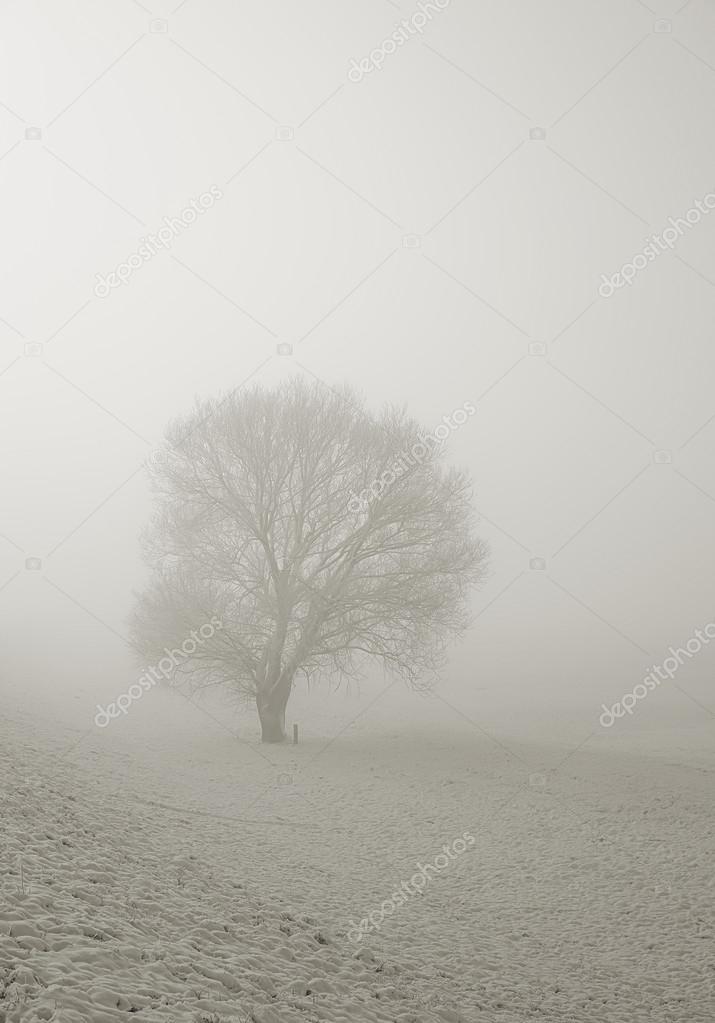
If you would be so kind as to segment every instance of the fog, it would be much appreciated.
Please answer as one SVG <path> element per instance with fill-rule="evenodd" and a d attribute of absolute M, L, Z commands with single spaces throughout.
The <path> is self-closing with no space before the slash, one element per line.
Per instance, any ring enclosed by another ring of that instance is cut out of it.
<path fill-rule="evenodd" d="M 133 669 L 121 641 L 134 590 L 143 583 L 137 538 L 151 511 L 142 461 L 160 441 L 165 424 L 202 396 L 294 373 L 334 386 L 347 379 L 373 405 L 402 402 L 429 429 L 469 400 L 479 412 L 448 438 L 449 459 L 473 473 L 481 534 L 492 546 L 491 576 L 475 599 L 476 621 L 444 676 L 445 691 L 501 728 L 523 707 L 558 716 L 564 705 L 581 710 L 580 731 L 589 732 L 603 703 L 632 688 L 646 671 L 713 618 L 712 344 L 714 219 L 705 218 L 612 298 L 599 295 L 599 282 L 713 187 L 708 112 L 715 94 L 707 8 L 694 2 L 679 21 L 677 41 L 636 4 L 558 5 L 544 18 L 524 4 L 516 24 L 495 3 L 443 11 L 422 35 L 357 84 L 346 79 L 346 63 L 388 34 L 398 12 L 377 1 L 360 10 L 268 4 L 244 13 L 233 5 L 185 3 L 165 25 L 128 3 L 107 8 L 76 2 L 54 11 L 44 4 L 4 5 L 0 124 L 3 221 L 1 356 L 3 684 L 18 694 L 32 688 L 55 704 L 83 692 L 91 720 L 94 689 L 124 683 Z M 223 197 L 106 297 L 96 297 L 96 283 L 212 185 Z M 640 716 L 700 720 L 703 709 L 670 687 Z M 679 673 L 683 689 L 707 704 L 714 656 L 706 649 Z M 582 62 L 569 47 L 587 25 L 590 44 Z M 25 138 L 26 126 L 41 128 L 41 139 Z M 26 570 L 27 558 L 42 559 L 40 571 Z"/>
<path fill-rule="evenodd" d="M 715 162 L 715 8 L 704 0 L 418 0 L 262 0 L 8 0 L 0 5 L 0 691 L 3 714 L 0 883 L 0 1021 L 144 1019 L 151 1023 L 324 1019 L 474 1023 L 474 1019 L 712 1020 L 711 782 L 715 707 L 715 460 Z M 348 383 L 376 416 L 385 405 L 404 407 L 428 433 L 446 429 L 446 462 L 470 473 L 478 536 L 490 546 L 488 574 L 470 596 L 471 621 L 429 692 L 419 694 L 372 662 L 360 680 L 296 681 L 284 719 L 290 743 L 263 744 L 255 707 L 229 701 L 225 692 L 156 685 L 106 728 L 95 715 L 135 684 L 147 666 L 131 642 L 129 619 L 149 578 L 140 543 L 154 511 L 149 472 L 169 425 L 204 399 L 275 387 L 293 376 L 333 393 Z"/>

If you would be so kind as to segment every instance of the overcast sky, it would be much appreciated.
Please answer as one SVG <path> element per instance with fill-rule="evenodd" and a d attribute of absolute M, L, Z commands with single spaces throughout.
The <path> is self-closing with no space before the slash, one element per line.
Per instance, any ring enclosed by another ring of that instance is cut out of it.
<path fill-rule="evenodd" d="M 0 477 L 0 598 L 3 687 L 77 698 L 91 720 L 94 695 L 123 690 L 135 671 L 123 638 L 132 592 L 143 580 L 137 537 L 150 512 L 143 461 L 160 440 L 168 419 L 189 409 L 194 397 L 295 373 L 333 385 L 348 380 L 377 408 L 385 401 L 404 403 L 429 429 L 469 401 L 478 411 L 447 440 L 450 459 L 473 473 L 482 534 L 492 545 L 491 576 L 475 599 L 476 621 L 445 675 L 444 692 L 467 713 L 483 712 L 496 729 L 517 715 L 557 719 L 567 706 L 574 740 L 596 725 L 600 704 L 617 699 L 697 629 L 714 620 L 715 442 L 715 211 L 678 221 L 714 191 L 715 9 L 705 0 L 550 0 L 546 3 L 455 0 L 440 6 L 388 0 L 173 1 L 102 0 L 5 0 L 0 6 Z M 647 713 L 695 723 L 712 709 L 713 651 L 705 649 L 680 669 L 678 686 L 654 695 Z M 155 244 L 115 288 L 103 283 L 164 228 L 164 249 Z M 603 285 L 629 263 L 629 284 Z M 678 234 L 671 246 L 651 241 L 669 227 Z"/>

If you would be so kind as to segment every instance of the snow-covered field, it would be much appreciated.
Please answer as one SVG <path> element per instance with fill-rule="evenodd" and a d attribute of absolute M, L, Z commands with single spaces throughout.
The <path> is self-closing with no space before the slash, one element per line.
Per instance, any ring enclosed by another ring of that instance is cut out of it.
<path fill-rule="evenodd" d="M 645 1021 L 712 1022 L 715 1016 L 713 775 L 715 764 L 706 722 L 667 744 L 645 741 L 621 748 L 612 736 L 576 743 L 488 735 L 435 702 L 403 721 L 372 720 L 368 699 L 359 715 L 336 695 L 295 708 L 313 720 L 298 746 L 261 747 L 252 722 L 239 722 L 216 701 L 198 711 L 174 692 L 157 690 L 103 731 L 92 727 L 87 706 L 75 721 L 46 704 L 7 705 L 0 756 L 2 837 L 0 860 L 0 1021 L 245 1021 L 468 1021 L 594 1023 Z M 431 876 L 420 895 L 409 879 L 467 831 L 476 841 Z M 349 929 L 390 898 L 405 881 L 409 892 L 380 926 L 356 942 Z M 394 709 L 406 695 L 394 690 Z"/>

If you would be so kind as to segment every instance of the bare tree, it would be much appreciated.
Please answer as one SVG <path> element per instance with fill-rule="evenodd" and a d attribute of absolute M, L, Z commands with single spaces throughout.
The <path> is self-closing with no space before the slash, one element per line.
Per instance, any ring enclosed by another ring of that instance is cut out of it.
<path fill-rule="evenodd" d="M 160 656 L 170 643 L 181 643 L 200 624 L 218 620 L 221 625 L 178 664 L 177 672 L 199 686 L 228 685 L 243 697 L 255 698 L 265 742 L 285 739 L 285 709 L 296 677 L 327 674 L 338 680 L 360 673 L 365 658 L 378 658 L 387 669 L 419 687 L 443 660 L 447 639 L 465 628 L 468 589 L 483 575 L 487 548 L 473 536 L 469 480 L 461 472 L 441 466 L 441 451 L 432 448 L 404 412 L 390 407 L 374 417 L 348 387 L 338 391 L 293 380 L 272 391 L 259 388 L 197 403 L 193 413 L 171 425 L 152 473 L 158 509 L 145 539 L 152 580 L 137 602 L 133 636 L 147 657 Z"/>

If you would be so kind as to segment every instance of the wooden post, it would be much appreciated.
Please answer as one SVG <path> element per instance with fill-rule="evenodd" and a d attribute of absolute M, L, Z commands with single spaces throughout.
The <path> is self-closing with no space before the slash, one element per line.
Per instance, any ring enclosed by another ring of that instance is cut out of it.
<path fill-rule="evenodd" d="M 294 722 L 293 727 L 293 744 L 298 744 L 298 724 Z"/>

